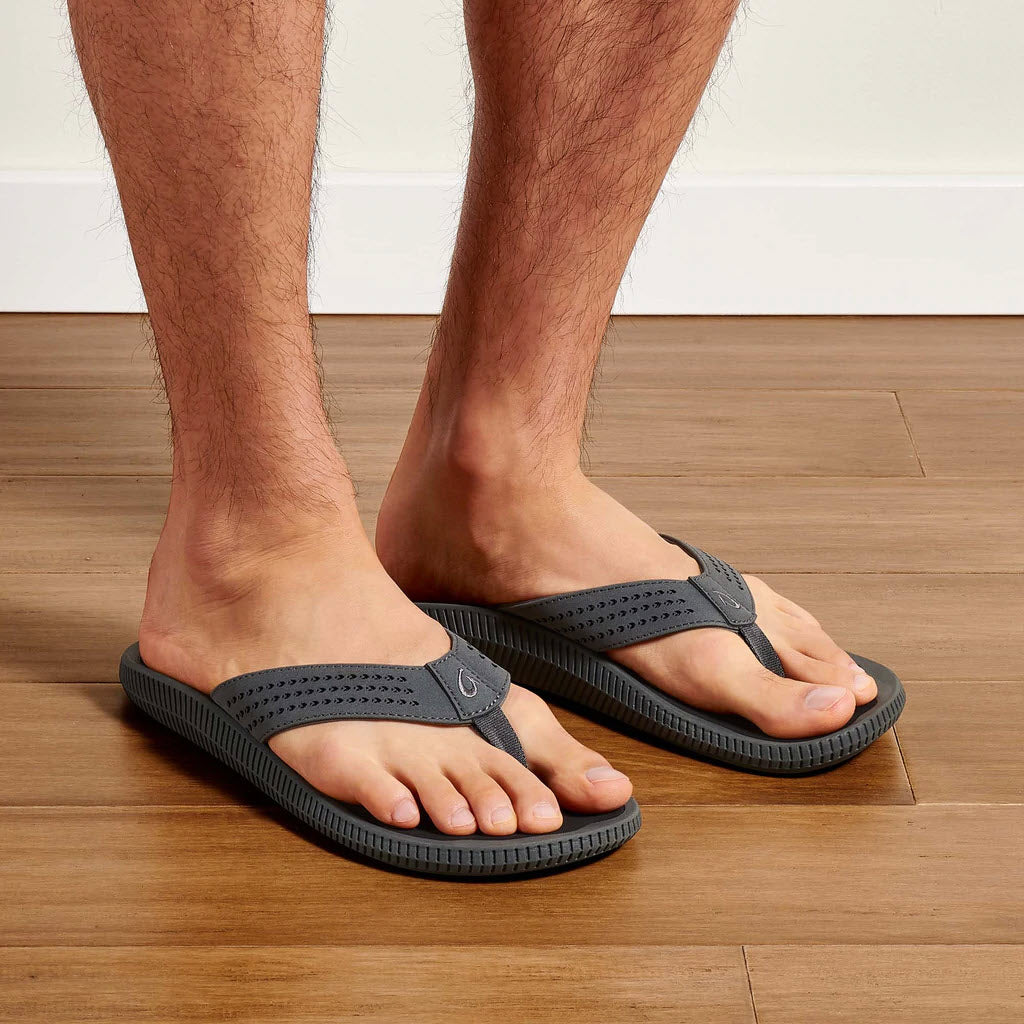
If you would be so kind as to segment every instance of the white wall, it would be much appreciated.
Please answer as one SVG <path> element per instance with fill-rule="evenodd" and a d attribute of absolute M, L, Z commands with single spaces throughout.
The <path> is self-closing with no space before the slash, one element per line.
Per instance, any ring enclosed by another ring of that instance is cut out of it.
<path fill-rule="evenodd" d="M 828 231 L 847 230 L 839 207 L 849 204 L 835 192 L 836 217 L 821 205 L 820 189 L 838 181 L 863 197 L 869 230 L 841 271 L 848 277 L 846 300 L 828 296 L 802 306 L 788 294 L 744 290 L 723 279 L 704 307 L 699 296 L 675 297 L 674 278 L 692 267 L 672 264 L 674 238 L 685 232 L 691 248 L 718 247 L 725 276 L 732 238 L 705 239 L 698 231 L 714 229 L 715 217 L 687 217 L 649 228 L 663 283 L 640 279 L 636 311 L 741 312 L 768 306 L 774 311 L 977 311 L 990 302 L 1006 312 L 1024 303 L 1024 259 L 1011 232 L 1021 229 L 1024 164 L 1024 5 L 1018 0 L 749 0 L 731 49 L 676 166 L 684 193 L 713 197 L 726 214 L 751 199 L 743 190 L 769 176 L 784 175 L 787 245 L 748 253 L 752 267 L 771 260 L 780 280 L 807 274 Z M 424 228 L 413 241 L 381 236 L 371 243 L 389 254 L 374 272 L 391 276 L 393 296 L 355 281 L 345 294 L 328 288 L 321 307 L 344 311 L 365 303 L 397 310 L 433 309 L 440 284 L 469 119 L 459 0 L 336 0 L 323 143 L 328 224 L 337 205 L 339 232 L 352 231 L 347 256 L 321 245 L 322 279 L 347 281 L 362 262 L 358 227 L 346 215 L 353 208 L 370 234 L 377 207 L 365 207 L 360 189 L 380 197 L 383 222 L 396 189 L 406 198 L 429 183 L 432 198 L 409 199 Z M 71 308 L 85 300 L 57 279 L 36 287 L 50 256 L 38 239 L 56 239 L 67 251 L 66 276 L 84 279 L 85 268 L 101 267 L 81 293 L 103 308 L 118 308 L 137 295 L 116 226 L 97 233 L 111 212 L 102 187 L 86 188 L 105 168 L 92 117 L 72 59 L 63 0 L 0 0 L 0 214 L 22 255 L 11 277 L 0 250 L 0 308 Z M 949 218 L 968 234 L 934 255 L 943 274 L 929 276 L 915 248 L 922 223 Z M 901 303 L 866 279 L 893 252 L 913 278 Z M 902 187 L 937 186 L 913 217 L 901 222 Z M 950 281 L 990 279 L 993 265 L 1003 272 L 995 294 L 949 291 Z M 779 230 L 778 217 L 757 219 L 765 199 L 757 194 L 749 235 Z M 53 208 L 62 210 L 62 223 L 39 224 Z M 720 272 L 716 265 L 698 261 L 704 280 Z M 799 199 L 800 182 L 816 193 L 812 202 Z M 738 225 L 735 243 L 744 244 L 747 233 Z M 722 189 L 739 188 L 737 203 Z M 976 224 L 975 209 L 992 223 Z"/>

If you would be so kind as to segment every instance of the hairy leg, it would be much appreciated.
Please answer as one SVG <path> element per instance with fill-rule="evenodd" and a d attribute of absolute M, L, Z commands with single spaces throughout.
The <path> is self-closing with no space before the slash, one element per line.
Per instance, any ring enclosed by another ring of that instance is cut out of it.
<path fill-rule="evenodd" d="M 475 87 L 475 119 L 466 193 L 447 293 L 414 422 L 378 521 L 377 544 L 385 565 L 410 595 L 497 602 L 643 578 L 685 577 L 697 570 L 693 561 L 586 479 L 578 462 L 589 390 L 611 306 L 630 252 L 705 87 L 734 15 L 738 0 L 550 0 L 464 0 Z M 761 668 L 739 637 L 716 630 L 700 630 L 623 649 L 613 655 L 674 694 L 709 709 L 738 711 L 775 735 L 794 736 L 831 731 L 874 694 L 874 686 L 805 612 L 751 578 L 762 621 L 793 679 L 783 680 Z"/>
<path fill-rule="evenodd" d="M 334 662 L 421 664 L 447 651 L 448 635 L 417 609 L 385 574 L 359 522 L 347 470 L 334 444 L 321 396 L 307 301 L 307 255 L 324 22 L 323 0 L 170 0 L 142 5 L 133 0 L 70 0 L 72 27 L 85 79 L 110 153 L 166 385 L 172 419 L 173 479 L 167 519 L 153 559 L 139 640 L 147 664 L 204 691 L 238 673 L 283 665 Z M 341 800 L 362 803 L 382 820 L 410 827 L 420 819 L 416 798 L 441 830 L 454 833 L 548 831 L 559 825 L 558 801 L 584 810 L 617 807 L 628 797 L 629 782 L 563 732 L 542 702 L 517 688 L 505 706 L 542 780 L 465 728 L 370 722 L 323 723 L 281 733 L 270 741 L 277 753 L 321 790 Z"/>

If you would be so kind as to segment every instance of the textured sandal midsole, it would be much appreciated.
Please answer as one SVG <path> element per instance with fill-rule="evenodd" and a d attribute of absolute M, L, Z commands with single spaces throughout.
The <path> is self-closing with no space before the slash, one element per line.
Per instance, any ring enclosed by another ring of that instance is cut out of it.
<path fill-rule="evenodd" d="M 488 837 L 478 834 L 466 837 L 449 837 L 427 825 L 410 830 L 393 828 L 375 820 L 362 808 L 329 799 L 294 772 L 264 744 L 259 744 L 205 694 L 148 668 L 131 647 L 121 660 L 120 679 L 129 698 L 144 712 L 228 765 L 270 798 L 318 832 L 359 855 L 402 869 L 451 876 L 489 876 L 523 874 L 586 861 L 616 849 L 633 836 L 640 826 L 640 812 L 634 800 L 610 814 L 587 816 L 567 815 L 560 831 L 539 836 Z"/>
<path fill-rule="evenodd" d="M 801 774 L 837 765 L 856 755 L 892 727 L 904 707 L 905 695 L 901 683 L 890 670 L 867 659 L 853 656 L 876 680 L 880 692 L 875 701 L 858 708 L 850 722 L 839 730 L 824 736 L 798 740 L 781 740 L 768 736 L 738 716 L 720 715 L 691 707 L 667 695 L 606 656 L 588 650 L 554 632 L 501 610 L 462 604 L 422 603 L 419 607 L 499 663 L 522 685 L 602 714 L 688 752 L 742 768 L 776 774 Z"/>

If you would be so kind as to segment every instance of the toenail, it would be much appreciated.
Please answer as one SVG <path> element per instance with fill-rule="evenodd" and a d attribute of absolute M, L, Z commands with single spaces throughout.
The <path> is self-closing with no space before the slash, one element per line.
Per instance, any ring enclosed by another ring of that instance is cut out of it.
<path fill-rule="evenodd" d="M 598 766 L 588 770 L 585 774 L 587 779 L 592 782 L 617 781 L 623 780 L 627 777 L 622 773 L 609 766 Z"/>
<path fill-rule="evenodd" d="M 412 821 L 417 817 L 418 811 L 415 802 L 408 798 L 404 798 L 394 808 L 392 814 L 392 819 L 395 823 Z"/>
<path fill-rule="evenodd" d="M 842 699 L 846 692 L 843 687 L 833 686 L 821 686 L 810 689 L 805 698 L 805 706 L 814 710 L 826 710 Z"/>
<path fill-rule="evenodd" d="M 495 825 L 499 825 L 507 822 L 513 818 L 513 811 L 511 807 L 506 805 L 494 809 L 491 813 L 490 818 L 491 824 Z"/>
<path fill-rule="evenodd" d="M 473 813 L 466 805 L 454 811 L 449 821 L 452 827 L 464 827 L 475 823 L 475 819 Z"/>
<path fill-rule="evenodd" d="M 550 820 L 557 818 L 559 813 L 556 807 L 552 804 L 548 802 L 542 802 L 534 805 L 533 812 L 534 816 L 538 819 Z"/>
<path fill-rule="evenodd" d="M 869 691 L 872 685 L 872 680 L 867 674 L 862 671 L 855 676 L 854 685 L 855 692 L 863 693 Z"/>

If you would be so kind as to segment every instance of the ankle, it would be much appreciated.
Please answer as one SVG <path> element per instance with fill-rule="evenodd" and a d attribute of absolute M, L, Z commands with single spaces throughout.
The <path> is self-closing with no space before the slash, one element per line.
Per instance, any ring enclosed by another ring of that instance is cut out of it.
<path fill-rule="evenodd" d="M 457 403 L 447 407 L 425 395 L 421 395 L 395 475 L 436 479 L 463 496 L 517 493 L 533 490 L 556 490 L 579 474 L 579 436 L 547 422 L 531 422 L 527 412 L 500 396 L 465 396 Z"/>
<path fill-rule="evenodd" d="M 140 648 L 147 663 L 206 690 L 221 679 L 249 669 L 225 657 L 239 657 L 249 641 L 285 629 L 287 615 L 300 619 L 290 625 L 298 636 L 320 613 L 322 595 L 363 594 L 384 575 L 352 505 L 340 504 L 312 512 L 299 509 L 196 504 L 175 485 L 166 521 L 151 562 L 139 636 Z M 308 613 L 289 609 L 299 595 Z"/>
<path fill-rule="evenodd" d="M 461 457 L 443 448 L 418 461 L 410 460 L 396 470 L 378 515 L 375 548 L 387 572 L 414 600 L 456 598 L 497 601 L 518 599 L 546 582 L 535 578 L 548 561 L 542 550 L 548 542 L 556 543 L 566 523 L 584 504 L 591 485 L 576 464 L 557 473 L 524 470 L 523 465 L 498 453 L 492 461 Z"/>
<path fill-rule="evenodd" d="M 150 577 L 172 575 L 198 586 L 225 590 L 227 595 L 244 588 L 252 579 L 271 572 L 275 565 L 322 557 L 326 551 L 353 558 L 371 550 L 355 506 L 353 487 L 346 476 L 329 482 L 321 478 L 309 484 L 304 493 L 305 504 L 281 501 L 276 493 L 262 501 L 251 501 L 234 489 L 196 488 L 181 480 L 174 480 L 167 516 L 154 556 Z"/>
<path fill-rule="evenodd" d="M 169 515 L 152 561 L 139 634 L 140 653 L 147 665 L 207 692 L 224 679 L 268 666 L 353 661 L 410 664 L 428 660 L 444 653 L 447 637 L 434 622 L 414 608 L 384 572 L 364 532 L 333 519 L 297 515 L 213 521 L 212 516 L 185 525 Z"/>

